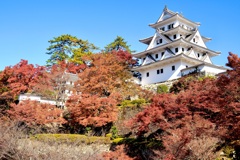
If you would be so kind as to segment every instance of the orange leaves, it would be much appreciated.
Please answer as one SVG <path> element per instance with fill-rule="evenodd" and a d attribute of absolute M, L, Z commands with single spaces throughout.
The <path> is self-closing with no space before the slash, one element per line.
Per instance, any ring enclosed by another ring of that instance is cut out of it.
<path fill-rule="evenodd" d="M 34 65 L 30 64 L 29 65 L 27 60 L 21 60 L 19 63 L 11 67 L 6 67 L 0 74 L 0 80 L 9 88 L 9 92 L 14 96 L 16 96 L 21 92 L 26 92 L 32 88 L 39 80 L 42 77 L 45 70 L 45 68 L 41 66 L 38 66 L 34 67 Z"/>
<path fill-rule="evenodd" d="M 54 123 L 61 124 L 66 123 L 66 122 L 62 116 L 63 112 L 64 111 L 55 107 L 57 106 L 47 104 L 45 103 L 40 103 L 36 101 L 24 101 L 18 104 L 19 105 L 13 104 L 11 106 L 12 108 L 8 112 L 11 116 L 20 121 L 22 121 L 28 124 L 29 125 L 33 125 L 37 124 L 38 125 Z"/>
<path fill-rule="evenodd" d="M 128 52 L 119 50 L 121 51 L 113 51 L 109 53 L 104 53 L 94 54 L 88 57 L 84 57 L 84 61 L 88 61 L 89 65 L 83 72 L 79 73 L 79 81 L 76 83 L 80 86 L 77 89 L 83 93 L 86 93 L 94 95 L 104 96 L 108 96 L 113 93 L 120 93 L 124 98 L 130 95 L 134 96 L 139 93 L 139 89 L 137 90 L 138 86 L 130 81 L 130 79 L 132 76 L 129 70 L 129 66 L 132 60 L 131 56 Z"/>
<path fill-rule="evenodd" d="M 178 159 L 182 157 L 192 156 L 193 157 L 198 155 L 202 156 L 205 152 L 209 153 L 207 148 L 204 150 L 199 149 L 197 144 L 202 143 L 204 139 L 217 143 L 220 138 L 228 141 L 232 141 L 240 139 L 239 133 L 240 131 L 240 85 L 240 59 L 235 55 L 230 53 L 228 65 L 233 69 L 226 72 L 215 79 L 210 77 L 206 77 L 199 79 L 195 77 L 187 77 L 179 80 L 173 87 L 171 91 L 176 93 L 157 95 L 152 99 L 152 104 L 143 111 L 138 114 L 131 122 L 132 128 L 137 129 L 137 134 L 142 135 L 148 132 L 154 132 L 158 129 L 165 131 L 161 136 L 165 146 L 166 155 L 168 154 L 173 156 Z M 209 147 L 214 151 L 214 145 L 204 142 Z M 194 152 L 190 149 L 194 147 L 198 148 Z M 207 159 L 211 159 L 206 154 Z M 195 160 L 200 158 L 191 158 Z M 150 127 L 155 128 L 155 131 Z"/>
<path fill-rule="evenodd" d="M 83 94 L 79 95 L 71 96 L 69 100 L 67 102 L 67 106 L 72 118 L 73 122 L 76 123 L 86 126 L 91 125 L 96 127 L 100 127 L 117 120 L 117 114 L 118 110 L 116 106 L 116 101 L 110 97 L 99 97 L 96 95 Z"/>

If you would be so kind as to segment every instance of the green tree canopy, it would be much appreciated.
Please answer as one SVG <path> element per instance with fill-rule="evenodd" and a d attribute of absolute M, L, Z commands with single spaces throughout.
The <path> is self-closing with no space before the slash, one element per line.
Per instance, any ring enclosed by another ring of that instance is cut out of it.
<path fill-rule="evenodd" d="M 106 46 L 105 49 L 106 52 L 112 52 L 110 51 L 115 50 L 119 51 L 117 50 L 122 50 L 130 52 L 131 53 L 136 51 L 131 51 L 130 49 L 130 45 L 127 45 L 127 43 L 121 36 L 117 36 L 117 38 L 111 43 Z"/>
<path fill-rule="evenodd" d="M 78 39 L 77 37 L 66 34 L 67 35 L 62 35 L 58 37 L 54 37 L 53 40 L 49 40 L 50 46 L 47 48 L 48 52 L 46 53 L 52 56 L 47 60 L 47 65 L 51 66 L 51 65 L 55 64 L 59 61 L 68 60 L 68 61 L 80 64 L 84 63 L 83 62 L 81 58 L 84 55 L 88 55 L 92 54 L 92 51 L 98 48 L 91 43 L 90 43 L 86 40 Z"/>

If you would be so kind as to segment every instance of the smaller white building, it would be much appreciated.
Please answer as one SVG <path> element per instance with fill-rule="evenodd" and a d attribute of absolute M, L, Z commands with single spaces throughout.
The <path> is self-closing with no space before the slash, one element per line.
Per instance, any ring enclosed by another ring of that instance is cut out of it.
<path fill-rule="evenodd" d="M 19 102 L 26 100 L 37 101 L 40 103 L 45 103 L 49 104 L 54 105 L 63 109 L 65 109 L 65 103 L 69 96 L 71 96 L 73 93 L 72 88 L 73 90 L 74 84 L 78 79 L 78 78 L 77 74 L 68 73 L 64 73 L 64 74 L 61 79 L 60 81 L 59 79 L 59 86 L 55 89 L 60 93 L 57 93 L 58 95 L 56 99 L 55 100 L 46 98 L 41 96 L 42 95 L 37 95 L 29 93 L 21 94 L 19 96 Z"/>
<path fill-rule="evenodd" d="M 36 101 L 40 103 L 45 103 L 53 105 L 56 105 L 56 101 L 54 100 L 45 99 L 40 96 L 32 94 L 27 93 L 25 94 L 20 94 L 19 97 L 19 102 L 27 100 L 34 101 Z"/>

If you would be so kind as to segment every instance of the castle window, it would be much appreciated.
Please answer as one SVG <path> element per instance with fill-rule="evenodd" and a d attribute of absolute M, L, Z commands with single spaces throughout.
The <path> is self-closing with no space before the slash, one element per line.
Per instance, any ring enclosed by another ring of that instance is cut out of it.
<path fill-rule="evenodd" d="M 168 29 L 171 29 L 171 25 L 168 25 Z"/>
<path fill-rule="evenodd" d="M 178 51 L 178 48 L 175 48 L 175 53 L 179 52 Z"/>
<path fill-rule="evenodd" d="M 165 27 L 161 27 L 160 30 L 165 31 Z"/>
<path fill-rule="evenodd" d="M 158 39 L 156 42 L 157 45 L 162 43 L 162 39 Z"/>
<path fill-rule="evenodd" d="M 200 57 L 200 54 L 198 52 L 197 56 Z"/>
<path fill-rule="evenodd" d="M 186 68 L 188 68 L 188 65 L 186 65 Z"/>
<path fill-rule="evenodd" d="M 176 70 L 175 69 L 175 66 L 172 66 L 172 71 Z"/>
<path fill-rule="evenodd" d="M 168 29 L 172 29 L 174 25 L 174 23 L 173 23 L 169 25 L 168 24 Z"/>
<path fill-rule="evenodd" d="M 173 39 L 176 39 L 177 35 L 175 35 L 177 34 L 173 35 Z"/>
<path fill-rule="evenodd" d="M 158 54 L 157 55 L 156 53 L 155 58 L 158 59 Z"/>
<path fill-rule="evenodd" d="M 162 57 L 164 56 L 164 52 L 161 53 Z"/>
<path fill-rule="evenodd" d="M 194 37 L 193 42 L 195 42 L 195 38 Z"/>
<path fill-rule="evenodd" d="M 161 68 L 160 73 L 163 73 L 163 69 L 162 70 Z"/>
<path fill-rule="evenodd" d="M 149 77 L 149 72 L 147 72 L 146 75 L 146 77 Z"/>
<path fill-rule="evenodd" d="M 145 58 L 144 56 L 143 61 L 145 61 L 146 57 Z"/>
<path fill-rule="evenodd" d="M 184 52 L 184 48 L 182 48 L 183 53 Z"/>
<path fill-rule="evenodd" d="M 160 72 L 159 68 L 157 71 L 157 74 L 161 73 Z"/>

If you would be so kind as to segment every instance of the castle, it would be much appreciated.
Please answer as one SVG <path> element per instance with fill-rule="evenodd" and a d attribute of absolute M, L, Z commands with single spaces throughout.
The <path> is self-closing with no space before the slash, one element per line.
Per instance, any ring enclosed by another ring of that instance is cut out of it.
<path fill-rule="evenodd" d="M 192 21 L 184 17 L 180 14 L 172 11 L 165 7 L 161 15 L 158 20 L 153 24 L 148 25 L 155 30 L 155 34 L 150 37 L 139 40 L 148 46 L 146 50 L 138 53 L 133 54 L 133 57 L 137 58 L 141 60 L 141 65 L 137 67 L 133 68 L 133 71 L 137 71 L 141 73 L 141 80 L 140 84 L 145 85 L 157 83 L 177 79 L 183 76 L 191 73 L 198 72 L 202 73 L 205 75 L 215 75 L 222 72 L 226 72 L 226 68 L 219 66 L 213 64 L 211 60 L 212 57 L 220 55 L 220 52 L 218 52 L 208 49 L 205 43 L 211 40 L 211 39 L 200 35 L 198 28 L 200 24 Z"/>

